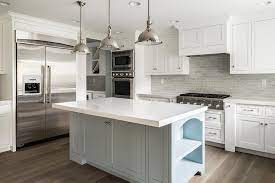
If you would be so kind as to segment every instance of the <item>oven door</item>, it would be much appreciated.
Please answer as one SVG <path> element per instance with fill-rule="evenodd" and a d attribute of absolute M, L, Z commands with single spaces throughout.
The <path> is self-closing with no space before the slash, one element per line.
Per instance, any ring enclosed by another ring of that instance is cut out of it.
<path fill-rule="evenodd" d="M 130 54 L 127 54 L 123 55 L 114 55 L 112 61 L 112 70 L 115 71 L 132 71 L 133 69 L 133 59 L 131 55 Z"/>
<path fill-rule="evenodd" d="M 112 96 L 114 97 L 121 98 L 125 98 L 132 99 L 133 97 L 133 78 L 113 78 L 112 85 Z"/>

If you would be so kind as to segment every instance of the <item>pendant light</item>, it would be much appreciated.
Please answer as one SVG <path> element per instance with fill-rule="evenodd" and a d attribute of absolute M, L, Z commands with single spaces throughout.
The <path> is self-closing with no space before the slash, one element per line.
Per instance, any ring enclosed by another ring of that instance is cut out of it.
<path fill-rule="evenodd" d="M 111 19 L 111 7 L 110 0 L 108 0 L 108 28 L 108 32 L 107 37 L 102 40 L 100 45 L 100 49 L 105 50 L 118 50 L 119 48 L 118 44 L 112 37 Z"/>
<path fill-rule="evenodd" d="M 74 53 L 89 54 L 90 52 L 90 51 L 86 44 L 84 42 L 83 44 L 82 33 L 82 9 L 86 4 L 86 3 L 81 1 L 77 1 L 75 2 L 79 5 L 80 9 L 80 42 L 75 46 L 73 51 Z"/>
<path fill-rule="evenodd" d="M 151 27 L 152 23 L 150 15 L 150 0 L 148 0 L 148 14 L 147 25 L 146 30 L 142 32 L 139 36 L 137 42 L 136 40 L 136 44 L 140 44 L 148 46 L 157 45 L 162 44 L 162 41 L 159 40 L 159 37 L 154 31 Z"/>

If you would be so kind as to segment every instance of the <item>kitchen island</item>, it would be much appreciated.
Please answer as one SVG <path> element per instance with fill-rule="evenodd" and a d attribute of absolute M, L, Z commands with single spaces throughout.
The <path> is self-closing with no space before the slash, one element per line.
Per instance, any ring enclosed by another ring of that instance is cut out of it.
<path fill-rule="evenodd" d="M 187 182 L 196 174 L 204 173 L 205 167 L 205 153 L 204 132 L 205 112 L 208 107 L 170 103 L 146 101 L 114 98 L 102 98 L 94 100 L 54 104 L 53 107 L 71 112 L 70 121 L 70 159 L 80 164 L 89 164 L 131 182 L 148 183 L 182 183 Z"/>

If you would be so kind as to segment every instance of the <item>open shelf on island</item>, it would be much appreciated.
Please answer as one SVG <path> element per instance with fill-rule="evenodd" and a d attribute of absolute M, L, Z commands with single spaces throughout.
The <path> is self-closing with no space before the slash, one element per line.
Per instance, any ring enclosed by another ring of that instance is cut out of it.
<path fill-rule="evenodd" d="M 186 139 L 182 139 L 180 140 L 175 144 L 179 147 L 177 148 L 176 149 L 176 158 L 180 160 L 181 159 L 188 155 L 189 154 L 202 145 L 202 142 L 201 141 Z"/>

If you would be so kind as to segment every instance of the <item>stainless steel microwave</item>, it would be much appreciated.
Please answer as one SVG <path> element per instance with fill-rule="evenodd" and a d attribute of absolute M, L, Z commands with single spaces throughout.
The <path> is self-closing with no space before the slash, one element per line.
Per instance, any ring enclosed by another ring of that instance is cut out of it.
<path fill-rule="evenodd" d="M 122 51 L 112 52 L 112 71 L 134 71 L 134 63 L 133 54 L 133 50 L 126 50 Z"/>

